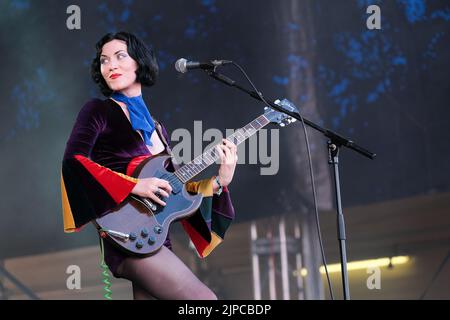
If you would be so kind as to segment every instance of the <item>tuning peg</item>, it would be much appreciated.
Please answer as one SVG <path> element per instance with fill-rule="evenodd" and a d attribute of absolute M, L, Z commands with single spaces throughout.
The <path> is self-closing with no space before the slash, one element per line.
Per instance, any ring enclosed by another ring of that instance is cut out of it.
<path fill-rule="evenodd" d="M 267 105 L 265 108 L 264 106 L 264 110 L 267 110 L 268 109 Z"/>
<path fill-rule="evenodd" d="M 283 123 L 280 123 L 281 128 L 282 127 L 285 127 L 285 123 L 281 122 Z"/>
<path fill-rule="evenodd" d="M 278 99 L 273 102 L 278 105 L 279 105 L 281 101 Z"/>

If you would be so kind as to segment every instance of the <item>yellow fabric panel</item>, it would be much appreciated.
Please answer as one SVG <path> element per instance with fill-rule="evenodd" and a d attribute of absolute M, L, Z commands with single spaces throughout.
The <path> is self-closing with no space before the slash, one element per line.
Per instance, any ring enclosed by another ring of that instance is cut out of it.
<path fill-rule="evenodd" d="M 138 179 L 133 177 L 131 177 L 121 173 L 113 171 L 114 173 L 127 180 L 132 182 L 137 183 L 138 181 Z"/>
<path fill-rule="evenodd" d="M 76 228 L 74 220 L 69 201 L 67 195 L 62 173 L 61 174 L 61 185 L 62 203 L 63 215 L 64 227 L 64 231 L 68 233 L 69 232 L 74 232 Z"/>
<path fill-rule="evenodd" d="M 208 179 L 204 179 L 199 181 L 195 181 L 189 182 L 186 184 L 186 188 L 188 192 L 195 193 L 200 193 L 205 197 L 212 197 L 213 195 L 213 180 L 214 179 L 210 178 Z"/>
<path fill-rule="evenodd" d="M 216 233 L 212 232 L 211 233 L 211 241 L 209 245 L 205 249 L 202 254 L 202 258 L 204 258 L 208 256 L 223 240 L 223 239 L 219 237 Z"/>

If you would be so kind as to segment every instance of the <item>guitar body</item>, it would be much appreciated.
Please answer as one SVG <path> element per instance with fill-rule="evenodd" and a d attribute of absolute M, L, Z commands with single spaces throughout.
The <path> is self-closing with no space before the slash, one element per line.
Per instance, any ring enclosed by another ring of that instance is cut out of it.
<path fill-rule="evenodd" d="M 202 199 L 202 194 L 193 195 L 187 192 L 185 185 L 178 180 L 174 185 L 171 184 L 173 190 L 171 195 L 163 200 L 167 206 L 161 206 L 146 199 L 133 195 L 129 197 L 120 205 L 111 212 L 100 218 L 96 219 L 94 223 L 101 233 L 115 244 L 129 253 L 139 256 L 147 256 L 157 252 L 163 245 L 167 237 L 170 225 L 173 222 L 187 217 L 193 214 L 200 206 Z M 133 176 L 141 179 L 153 177 L 164 179 L 176 178 L 173 174 L 166 170 L 167 165 L 171 158 L 168 154 L 163 153 L 149 158 L 143 161 L 136 169 Z"/>

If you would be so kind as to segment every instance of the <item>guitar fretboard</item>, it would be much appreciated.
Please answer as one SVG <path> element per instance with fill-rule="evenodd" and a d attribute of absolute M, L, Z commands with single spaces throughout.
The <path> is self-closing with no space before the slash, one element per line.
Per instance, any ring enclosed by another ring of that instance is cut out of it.
<path fill-rule="evenodd" d="M 198 156 L 190 162 L 177 169 L 174 173 L 180 180 L 183 184 L 187 182 L 200 173 L 208 167 L 217 161 L 220 157 L 216 150 L 215 145 L 207 150 L 202 154 Z M 232 142 L 237 145 L 240 144 L 253 135 L 270 122 L 265 116 L 266 115 L 262 115 L 257 118 L 242 128 L 238 129 L 231 135 L 226 138 L 228 140 Z"/>

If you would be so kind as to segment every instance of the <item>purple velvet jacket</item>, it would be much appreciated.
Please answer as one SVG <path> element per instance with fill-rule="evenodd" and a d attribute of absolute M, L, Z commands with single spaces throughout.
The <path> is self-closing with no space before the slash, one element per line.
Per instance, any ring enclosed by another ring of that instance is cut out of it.
<path fill-rule="evenodd" d="M 111 99 L 92 99 L 86 103 L 80 111 L 67 144 L 63 159 L 61 175 L 61 186 L 64 226 L 64 232 L 70 232 L 79 231 L 82 226 L 91 221 L 108 213 L 127 198 L 138 181 L 130 175 L 141 161 L 151 156 L 150 152 L 138 132 L 133 129 L 130 122 L 119 105 Z M 182 225 L 195 246 L 200 257 L 205 257 L 224 239 L 224 235 L 235 215 L 228 188 L 220 196 L 204 197 L 199 210 L 192 216 L 182 221 Z M 105 242 L 105 260 L 115 277 L 117 267 L 127 255 L 111 244 Z M 156 122 L 157 131 L 168 152 L 170 143 L 168 134 L 162 124 Z M 199 182 L 190 182 L 187 186 L 189 191 L 195 191 L 200 183 L 212 188 L 212 183 L 207 184 L 210 179 L 206 179 Z M 170 248 L 170 239 L 164 244 Z"/>

